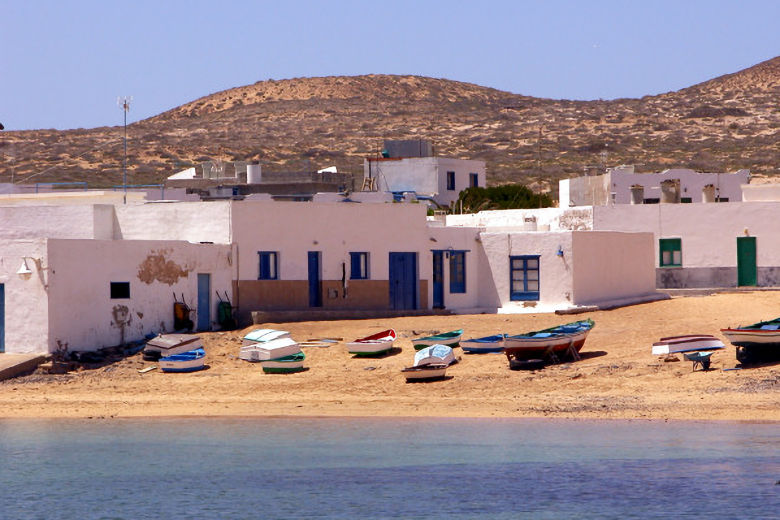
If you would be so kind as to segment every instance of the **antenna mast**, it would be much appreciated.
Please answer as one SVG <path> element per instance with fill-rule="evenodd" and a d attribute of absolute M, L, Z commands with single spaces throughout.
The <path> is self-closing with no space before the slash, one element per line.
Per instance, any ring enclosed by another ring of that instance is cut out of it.
<path fill-rule="evenodd" d="M 117 97 L 117 105 L 123 110 L 124 120 L 124 137 L 123 141 L 124 149 L 123 174 L 123 186 L 124 192 L 123 199 L 123 203 L 126 204 L 127 190 L 127 112 L 129 111 L 132 100 L 132 96 Z"/>

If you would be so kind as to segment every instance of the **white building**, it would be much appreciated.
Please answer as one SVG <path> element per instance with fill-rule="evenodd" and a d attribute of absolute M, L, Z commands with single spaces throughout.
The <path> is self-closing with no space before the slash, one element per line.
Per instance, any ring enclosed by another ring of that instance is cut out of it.
<path fill-rule="evenodd" d="M 401 193 L 413 192 L 417 195 L 430 198 L 442 207 L 451 207 L 458 200 L 460 192 L 470 187 L 486 187 L 485 161 L 457 159 L 434 156 L 432 148 L 426 141 L 387 141 L 386 146 L 388 150 L 383 157 L 364 158 L 364 179 L 374 190 Z M 415 156 L 403 155 L 416 152 Z"/>
<path fill-rule="evenodd" d="M 548 311 L 582 305 L 605 304 L 654 297 L 653 243 L 652 234 L 581 231 L 581 221 L 558 217 L 555 232 L 532 231 L 526 226 L 485 226 L 453 221 L 453 226 L 427 216 L 422 204 L 331 202 L 222 201 L 161 203 L 95 204 L 82 194 L 82 202 L 60 205 L 0 204 L 0 338 L 0 349 L 9 352 L 51 352 L 64 345 L 71 350 L 89 350 L 136 340 L 150 334 L 173 330 L 173 301 L 183 299 L 195 309 L 192 317 L 198 330 L 216 329 L 217 293 L 232 300 L 244 325 L 253 310 L 312 312 L 323 311 L 410 311 L 443 308 L 456 312 L 501 312 Z"/>
<path fill-rule="evenodd" d="M 742 200 L 742 186 L 749 184 L 750 176 L 749 170 L 740 170 L 734 173 L 702 173 L 687 169 L 672 169 L 657 173 L 635 173 L 634 166 L 621 166 L 608 169 L 607 174 L 581 177 L 559 181 L 559 206 L 565 208 L 578 206 L 620 204 L 649 204 L 662 202 L 679 203 L 722 202 L 736 202 Z"/>

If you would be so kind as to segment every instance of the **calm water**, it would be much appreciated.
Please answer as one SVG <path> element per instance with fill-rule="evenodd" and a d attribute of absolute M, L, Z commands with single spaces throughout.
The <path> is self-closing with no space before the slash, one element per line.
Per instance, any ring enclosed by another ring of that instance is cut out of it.
<path fill-rule="evenodd" d="M 780 426 L 773 424 L 624 422 L 460 419 L 281 419 L 77 420 L 0 420 L 0 519 L 115 518 L 361 518 L 538 518 L 542 519 L 597 518 L 778 518 L 780 507 Z"/>

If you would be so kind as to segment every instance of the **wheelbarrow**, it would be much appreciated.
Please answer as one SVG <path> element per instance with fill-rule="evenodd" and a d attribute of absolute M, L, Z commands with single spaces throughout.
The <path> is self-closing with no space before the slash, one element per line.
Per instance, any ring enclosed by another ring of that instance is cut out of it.
<path fill-rule="evenodd" d="M 685 360 L 686 359 L 693 362 L 693 371 L 696 371 L 697 366 L 701 366 L 702 370 L 705 371 L 709 370 L 711 362 L 710 356 L 714 353 L 711 351 L 706 352 L 700 352 L 684 353 Z"/>
<path fill-rule="evenodd" d="M 217 305 L 217 320 L 223 330 L 233 330 L 238 326 L 233 313 L 234 308 L 231 303 L 228 296 L 227 291 L 225 291 L 225 297 L 224 301 L 218 291 L 215 291 L 219 301 Z"/>

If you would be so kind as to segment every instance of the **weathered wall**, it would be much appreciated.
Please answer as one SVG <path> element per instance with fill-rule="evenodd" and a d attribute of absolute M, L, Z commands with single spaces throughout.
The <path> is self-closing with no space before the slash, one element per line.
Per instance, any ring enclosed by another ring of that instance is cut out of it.
<path fill-rule="evenodd" d="M 47 254 L 46 240 L 41 238 L 31 239 L 9 240 L 5 237 L 0 243 L 0 282 L 4 287 L 4 352 L 18 353 L 46 352 L 48 348 L 49 314 L 46 285 L 49 274 L 49 260 Z M 27 280 L 16 274 L 22 264 L 22 257 L 29 257 L 26 262 L 31 274 Z"/>
<path fill-rule="evenodd" d="M 626 233 L 587 231 L 572 232 L 572 251 L 569 259 L 565 250 L 562 260 L 571 262 L 573 269 L 573 294 L 572 303 L 579 305 L 587 305 L 647 295 L 655 292 L 655 272 L 652 254 L 654 250 L 652 233 Z"/>
<path fill-rule="evenodd" d="M 484 227 L 493 230 L 517 231 L 529 226 L 536 226 L 536 231 L 545 231 L 588 230 L 593 228 L 593 214 L 592 207 L 585 206 L 574 208 L 549 208 L 481 211 L 475 214 L 451 215 L 446 215 L 446 226 Z M 535 219 L 535 223 L 527 222 L 526 219 Z M 530 232 L 534 229 L 524 229 Z"/>
<path fill-rule="evenodd" d="M 70 350 L 89 350 L 141 339 L 147 334 L 173 330 L 173 294 L 182 295 L 191 307 L 197 308 L 197 273 L 211 273 L 210 315 L 212 323 L 216 322 L 216 296 L 214 291 L 226 292 L 232 297 L 232 259 L 230 246 L 179 242 L 80 240 L 48 240 L 49 258 L 48 288 L 49 328 L 49 350 L 55 349 L 57 342 L 67 343 Z M 110 282 L 130 282 L 130 299 L 110 299 Z M 197 324 L 197 310 L 190 316 Z"/>

